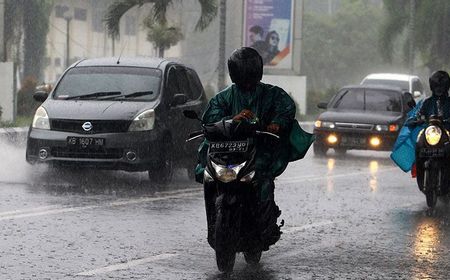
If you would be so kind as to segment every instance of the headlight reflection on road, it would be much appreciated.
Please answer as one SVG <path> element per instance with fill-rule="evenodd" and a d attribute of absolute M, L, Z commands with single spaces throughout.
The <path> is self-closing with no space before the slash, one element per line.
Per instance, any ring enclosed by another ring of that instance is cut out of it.
<path fill-rule="evenodd" d="M 439 235 L 439 228 L 438 221 L 434 220 L 425 220 L 417 226 L 417 233 L 416 231 L 413 247 L 413 253 L 416 259 L 416 262 L 418 265 L 414 271 L 416 273 L 414 279 L 431 279 L 431 274 L 432 275 L 435 264 L 438 259 L 438 255 L 437 250 L 440 244 Z"/>
<path fill-rule="evenodd" d="M 335 168 L 335 159 L 333 158 L 329 158 L 327 163 L 328 171 L 327 175 L 332 175 Z M 327 192 L 333 192 L 334 188 L 334 182 L 332 177 L 327 176 Z"/>
<path fill-rule="evenodd" d="M 377 161 L 371 161 L 369 165 L 369 168 L 371 176 L 369 183 L 369 186 L 372 192 L 375 192 L 377 189 L 378 184 L 377 179 L 377 175 L 379 167 Z"/>

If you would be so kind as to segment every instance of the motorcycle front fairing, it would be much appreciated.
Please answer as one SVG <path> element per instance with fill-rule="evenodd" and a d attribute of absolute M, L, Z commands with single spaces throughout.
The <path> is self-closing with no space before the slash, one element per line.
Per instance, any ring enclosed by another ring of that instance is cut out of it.
<path fill-rule="evenodd" d="M 448 193 L 448 188 L 450 181 L 448 174 L 450 174 L 449 133 L 441 120 L 431 118 L 426 127 L 419 132 L 416 145 L 416 158 L 417 180 L 419 188 L 422 192 L 427 193 L 432 187 L 437 193 L 438 196 L 443 195 Z"/>

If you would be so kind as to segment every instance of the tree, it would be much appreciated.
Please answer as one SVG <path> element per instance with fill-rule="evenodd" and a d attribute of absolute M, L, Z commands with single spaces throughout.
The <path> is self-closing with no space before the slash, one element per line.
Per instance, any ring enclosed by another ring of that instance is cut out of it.
<path fill-rule="evenodd" d="M 155 46 L 159 51 L 160 56 L 164 55 L 164 50 L 175 44 L 177 44 L 183 37 L 179 27 L 169 26 L 166 17 L 167 11 L 173 4 L 174 0 L 119 0 L 109 6 L 105 15 L 104 19 L 109 35 L 113 38 L 118 38 L 120 34 L 119 25 L 121 17 L 129 10 L 134 7 L 141 7 L 146 4 L 153 4 L 150 12 L 144 21 L 144 24 L 149 30 L 147 35 L 147 39 L 155 44 Z M 217 14 L 217 0 L 198 0 L 201 6 L 201 15 L 196 25 L 195 31 L 202 31 L 210 24 Z"/>
<path fill-rule="evenodd" d="M 303 21 L 302 64 L 302 74 L 307 76 L 307 87 L 308 95 L 307 102 L 308 114 L 317 113 L 316 106 L 317 102 L 329 100 L 330 96 L 335 93 L 338 88 L 348 84 L 359 83 L 366 74 L 380 70 L 385 71 L 388 67 L 383 61 L 377 49 L 379 33 L 379 27 L 376 23 L 380 22 L 382 17 L 381 9 L 363 0 L 348 0 L 342 2 L 336 13 L 330 14 L 305 13 Z"/>
<path fill-rule="evenodd" d="M 13 59 L 17 64 L 21 64 L 20 57 L 21 50 L 23 50 L 23 71 L 24 77 L 32 76 L 38 79 L 42 78 L 43 66 L 43 61 L 46 51 L 46 38 L 49 27 L 49 17 L 51 10 L 53 1 L 49 0 L 37 0 L 33 1 L 19 0 L 5 0 L 5 30 L 11 30 L 5 33 L 5 38 L 6 52 L 5 57 Z M 23 45 L 21 44 L 23 36 Z"/>
<path fill-rule="evenodd" d="M 155 46 L 158 50 L 159 57 L 164 57 L 164 49 L 168 49 L 172 46 L 177 44 L 181 40 L 184 38 L 180 28 L 174 27 L 168 27 L 167 24 L 154 23 L 154 21 L 146 20 L 144 24 L 148 29 L 147 36 L 147 40 L 154 43 Z"/>
<path fill-rule="evenodd" d="M 448 18 L 450 14 L 450 3 L 446 0 L 435 0 L 431 1 L 423 0 L 395 0 L 397 1 L 384 0 L 385 14 L 385 18 L 380 30 L 380 49 L 386 61 L 391 61 L 394 53 L 393 49 L 393 45 L 397 40 L 402 40 L 404 45 L 403 50 L 404 61 L 408 62 L 410 48 L 409 44 L 414 43 L 415 50 L 419 52 L 423 64 L 430 69 L 440 69 L 450 65 L 450 57 L 447 52 L 450 48 L 450 21 Z M 408 28 L 414 20 L 414 33 L 412 38 Z M 410 7 L 411 4 L 415 4 L 415 14 L 411 16 Z"/>

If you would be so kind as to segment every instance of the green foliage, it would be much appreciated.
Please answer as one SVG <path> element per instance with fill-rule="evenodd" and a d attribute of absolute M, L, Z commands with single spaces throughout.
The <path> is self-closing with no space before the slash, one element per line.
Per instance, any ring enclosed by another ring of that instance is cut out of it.
<path fill-rule="evenodd" d="M 308 89 L 323 90 L 328 88 L 339 87 L 349 83 L 358 83 L 366 74 L 374 69 L 379 68 L 383 63 L 376 49 L 378 36 L 378 28 L 377 23 L 380 22 L 381 15 L 381 11 L 375 7 L 369 6 L 363 1 L 349 1 L 343 3 L 340 10 L 335 14 L 331 16 L 327 15 L 305 14 L 304 19 L 303 54 L 303 61 L 302 68 L 304 73 L 308 78 Z"/>
<path fill-rule="evenodd" d="M 333 14 L 305 14 L 303 22 L 303 33 L 302 74 L 307 76 L 307 84 L 308 114 L 316 111 L 317 97 L 323 98 L 327 97 L 329 92 L 348 84 L 358 84 L 364 76 L 371 72 L 384 71 L 388 68 L 380 56 L 377 48 L 380 22 L 382 17 L 382 12 L 379 7 L 371 5 L 366 1 L 360 0 L 349 0 L 341 2 L 340 10 Z"/>
<path fill-rule="evenodd" d="M 110 35 L 114 38 L 118 38 L 120 33 L 119 31 L 120 21 L 121 17 L 129 10 L 134 7 L 140 7 L 146 4 L 153 4 L 149 14 L 144 20 L 144 24 L 148 29 L 147 39 L 155 44 L 155 47 L 159 49 L 160 56 L 163 56 L 164 50 L 177 43 L 184 38 L 179 27 L 169 27 L 168 25 L 166 16 L 168 8 L 173 4 L 174 0 L 119 0 L 109 6 L 104 18 L 105 24 Z M 196 25 L 196 31 L 203 31 L 213 20 L 217 15 L 217 11 L 218 5 L 217 0 L 198 0 L 201 6 L 201 15 Z"/>
<path fill-rule="evenodd" d="M 22 88 L 17 92 L 17 112 L 18 116 L 27 117 L 32 117 L 35 111 L 39 105 L 33 98 L 33 96 L 37 83 L 36 79 L 32 77 L 29 77 L 24 80 L 22 84 Z"/>
<path fill-rule="evenodd" d="M 49 18 L 52 7 L 52 1 L 44 0 L 35 0 L 33 1 L 27 1 L 23 7 L 24 49 L 24 77 L 32 76 L 38 79 L 42 79 L 43 64 L 43 60 L 46 54 L 46 45 L 47 43 L 46 38 L 49 28 Z"/>
<path fill-rule="evenodd" d="M 409 55 L 409 44 L 413 42 L 416 50 L 425 66 L 432 70 L 441 69 L 450 66 L 450 57 L 447 52 L 450 48 L 450 3 L 446 0 L 415 0 L 414 31 L 413 39 L 411 38 L 409 30 L 410 22 L 410 5 L 412 0 L 395 0 L 397 1 L 384 0 L 385 14 L 384 22 L 380 30 L 381 37 L 380 44 L 380 49 L 387 61 L 391 61 L 393 52 L 391 45 L 399 40 L 403 45 L 403 56 L 406 62 Z"/>
<path fill-rule="evenodd" d="M 176 45 L 178 42 L 184 38 L 183 34 L 179 27 L 170 27 L 166 25 L 168 23 L 160 24 L 151 20 L 148 17 L 144 24 L 148 28 L 147 36 L 147 40 L 154 43 L 155 47 L 159 50 L 159 56 L 164 58 L 164 50 L 168 49 L 172 46 Z"/>

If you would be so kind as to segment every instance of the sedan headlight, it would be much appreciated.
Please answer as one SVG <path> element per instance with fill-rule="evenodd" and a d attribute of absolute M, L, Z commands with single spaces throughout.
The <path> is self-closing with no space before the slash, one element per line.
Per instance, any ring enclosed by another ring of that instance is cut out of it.
<path fill-rule="evenodd" d="M 388 125 L 376 125 L 375 127 L 376 131 L 381 131 L 379 132 L 384 131 L 388 131 L 389 129 Z"/>
<path fill-rule="evenodd" d="M 214 168 L 217 178 L 218 179 L 223 182 L 226 183 L 230 182 L 237 179 L 237 175 L 238 175 L 240 170 L 245 166 L 246 162 L 244 162 L 238 165 L 232 165 L 226 166 L 218 164 L 214 163 L 216 162 L 211 161 L 212 167 Z"/>
<path fill-rule="evenodd" d="M 441 139 L 442 131 L 439 127 L 435 126 L 432 125 L 432 126 L 427 127 L 425 131 L 425 136 L 427 143 L 431 145 L 435 145 L 439 143 L 440 139 Z"/>
<path fill-rule="evenodd" d="M 48 115 L 44 107 L 40 106 L 36 111 L 33 119 L 32 126 L 34 128 L 42 129 L 46 129 L 49 130 L 50 128 L 50 124 L 49 120 Z"/>
<path fill-rule="evenodd" d="M 146 131 L 151 130 L 154 128 L 155 118 L 155 113 L 153 109 L 150 109 L 139 114 L 132 122 L 129 128 L 129 131 Z"/>
<path fill-rule="evenodd" d="M 325 128 L 331 128 L 331 129 L 335 128 L 335 124 L 332 122 L 323 121 L 317 120 L 315 123 L 315 127 L 320 128 L 320 127 Z"/>

